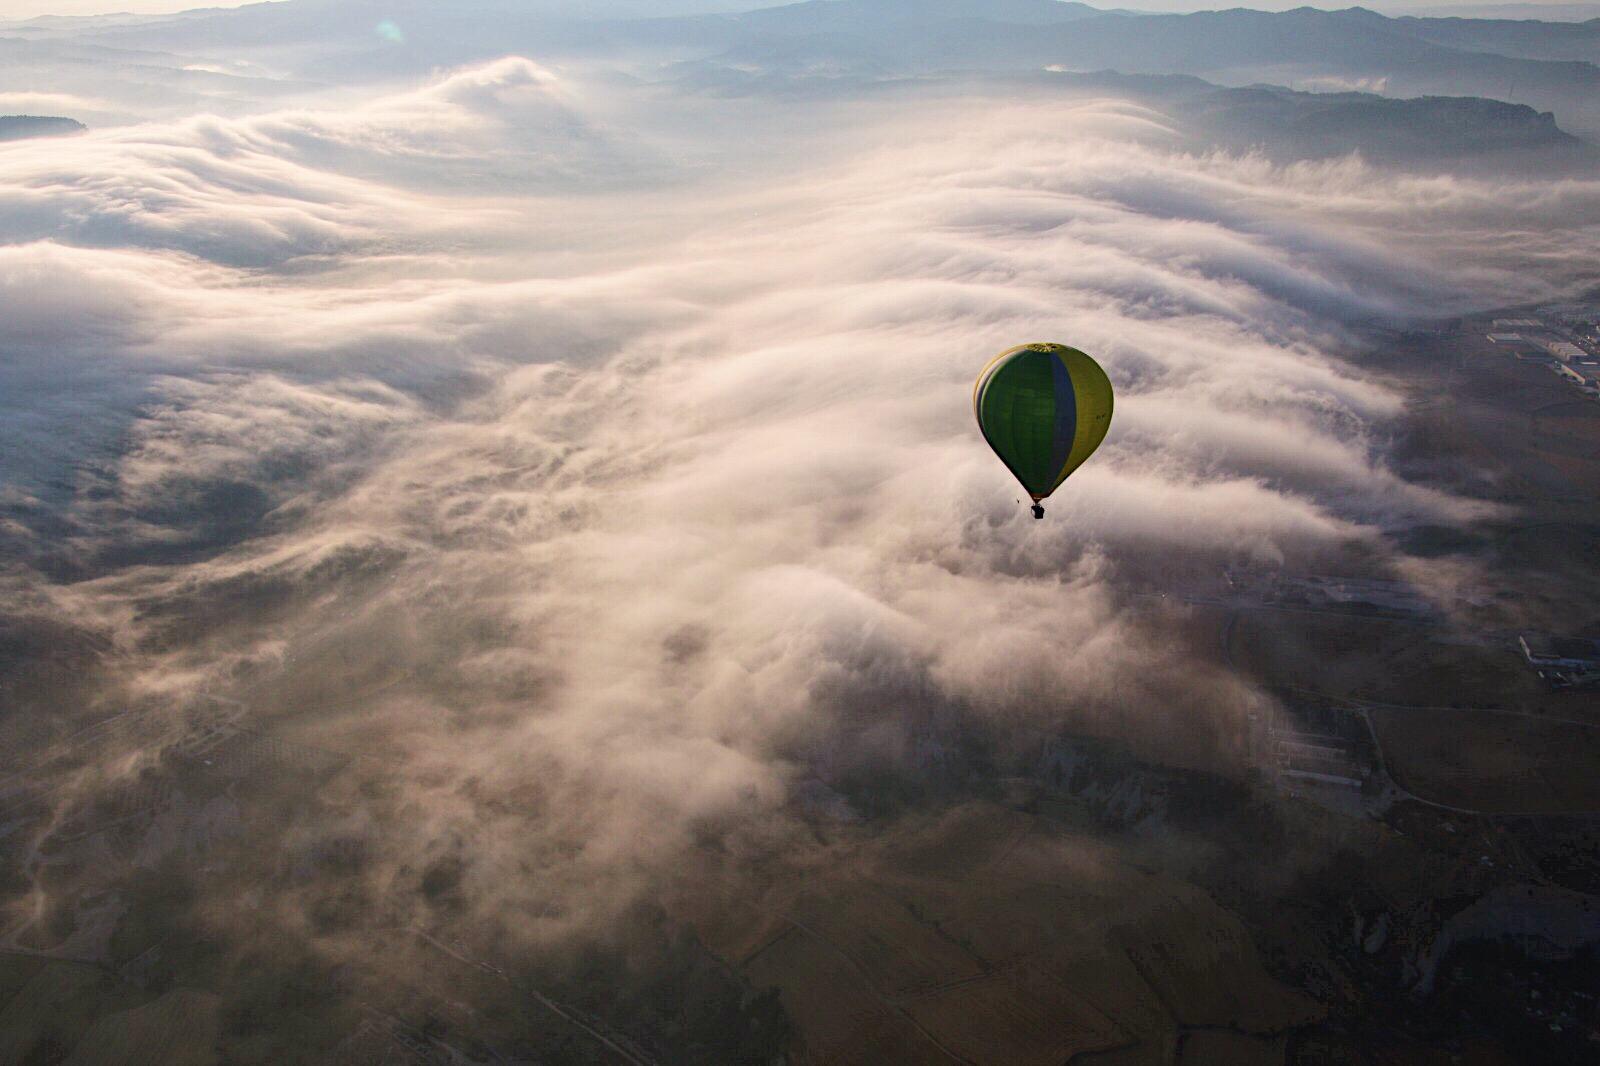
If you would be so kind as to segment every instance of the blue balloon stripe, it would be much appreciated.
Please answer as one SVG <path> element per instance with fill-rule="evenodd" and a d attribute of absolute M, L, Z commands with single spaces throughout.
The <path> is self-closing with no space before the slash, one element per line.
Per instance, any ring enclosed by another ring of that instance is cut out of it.
<path fill-rule="evenodd" d="M 1051 364 L 1055 397 L 1055 410 L 1052 440 L 1051 465 L 1054 477 L 1059 477 L 1071 454 L 1077 427 L 1077 408 L 1076 393 L 1069 369 L 1060 353 L 1051 353 Z"/>

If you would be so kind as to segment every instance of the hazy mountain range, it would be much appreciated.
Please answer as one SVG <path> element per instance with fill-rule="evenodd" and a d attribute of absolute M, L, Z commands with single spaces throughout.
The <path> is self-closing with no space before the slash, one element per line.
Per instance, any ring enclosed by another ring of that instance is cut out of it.
<path fill-rule="evenodd" d="M 1522 105 L 1475 97 L 1424 97 L 1397 99 L 1366 92 L 1303 92 L 1265 84 L 1227 89 L 1193 77 L 1060 73 L 1045 79 L 1082 88 L 1092 87 L 1146 101 L 1184 120 L 1184 129 L 1201 142 L 1236 149 L 1259 149 L 1278 159 L 1330 157 L 1355 152 L 1372 161 L 1405 164 L 1448 164 L 1451 168 L 1515 170 L 1533 164 L 1576 173 L 1600 160 L 1600 150 L 1559 128 L 1553 115 Z"/>
<path fill-rule="evenodd" d="M 1014 74 L 1050 67 L 1078 71 L 1112 70 L 1132 74 L 1191 74 L 1231 87 L 1267 83 L 1312 90 L 1368 89 L 1392 96 L 1480 96 L 1531 105 L 1576 132 L 1600 130 L 1600 19 L 1574 23 L 1451 18 L 1387 17 L 1365 9 L 1264 12 L 1242 9 L 1163 15 L 1110 11 L 1058 0 L 930 0 L 819 0 L 734 13 L 685 14 L 715 5 L 572 5 L 482 0 L 456 5 L 366 0 L 288 0 L 225 10 L 204 10 L 169 16 L 34 20 L 3 25 L 0 45 L 16 65 L 4 88 L 16 89 L 29 60 L 21 42 L 62 69 L 93 62 L 148 72 L 173 65 L 161 57 L 180 54 L 192 60 L 179 66 L 185 79 L 251 78 L 266 73 L 308 83 L 397 77 L 513 53 L 579 62 L 591 56 L 631 57 L 631 70 L 644 79 L 690 75 L 702 81 L 713 70 L 809 79 L 918 77 L 955 72 Z M 174 74 L 137 79 L 143 92 Z M 215 70 L 194 67 L 195 56 L 219 59 Z"/>

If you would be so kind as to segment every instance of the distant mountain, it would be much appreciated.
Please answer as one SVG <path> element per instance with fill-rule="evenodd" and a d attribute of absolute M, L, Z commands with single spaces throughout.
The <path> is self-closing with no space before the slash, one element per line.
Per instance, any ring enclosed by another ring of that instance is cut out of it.
<path fill-rule="evenodd" d="M 1423 18 L 1450 18 L 1564 22 L 1580 22 L 1600 17 L 1600 3 L 1583 2 L 1579 3 L 1543 3 L 1425 4 L 1385 5 L 1393 14 Z"/>
<path fill-rule="evenodd" d="M 1103 10 L 1069 0 L 919 0 L 807 0 L 803 2 L 752 10 L 733 17 L 742 25 L 761 32 L 796 33 L 841 32 L 869 32 L 956 20 L 977 20 L 1023 26 L 1057 25 L 1105 15 Z"/>
<path fill-rule="evenodd" d="M 1546 22 L 1523 19 L 1441 18 L 1404 17 L 1391 20 L 1396 30 L 1424 40 L 1450 47 L 1530 59 L 1600 61 L 1600 17 L 1578 22 Z"/>
<path fill-rule="evenodd" d="M 1018 72 L 1049 67 L 1159 74 L 1186 73 L 1228 84 L 1305 82 L 1320 88 L 1375 88 L 1392 95 L 1507 96 L 1567 115 L 1579 127 L 1600 132 L 1600 67 L 1582 57 L 1600 54 L 1600 24 L 1556 25 L 1389 18 L 1362 8 L 1333 11 L 1305 8 L 1277 13 L 1239 9 L 1166 15 L 1101 12 L 1051 0 L 1010 0 L 998 6 L 967 0 L 941 0 L 928 6 L 909 0 L 813 0 L 740 15 L 634 23 L 617 30 L 639 44 L 669 31 L 675 41 L 728 44 L 705 61 L 747 71 L 822 70 L 835 73 L 853 61 L 863 68 L 909 76 L 952 71 Z"/>
<path fill-rule="evenodd" d="M 644 77 L 682 77 L 691 85 L 744 84 L 750 92 L 805 79 L 887 79 L 967 72 L 1008 75 L 1048 69 L 1194 75 L 1223 85 L 1287 84 L 1297 88 L 1374 90 L 1395 97 L 1436 96 L 1504 98 L 1554 112 L 1566 129 L 1600 135 L 1600 21 L 1562 24 L 1484 19 L 1391 18 L 1366 9 L 1259 11 L 1237 8 L 1178 15 L 1105 11 L 1068 0 L 812 0 L 733 13 L 666 14 L 718 6 L 714 3 L 653 5 L 637 0 L 583 6 L 559 0 L 285 0 L 234 9 L 92 24 L 74 41 L 239 60 L 259 55 L 275 69 L 292 68 L 299 77 L 334 82 L 401 77 L 513 53 L 548 61 L 571 57 L 624 57 Z"/>
<path fill-rule="evenodd" d="M 740 26 L 763 35 L 805 36 L 838 28 L 894 25 L 896 32 L 874 41 L 882 54 L 919 73 L 933 67 L 992 70 L 1054 64 L 1131 72 L 1213 74 L 1241 68 L 1296 66 L 1310 73 L 1405 80 L 1424 92 L 1429 81 L 1462 93 L 1480 91 L 1485 80 L 1521 80 L 1528 89 L 1543 87 L 1600 93 L 1600 69 L 1586 62 L 1562 62 L 1488 53 L 1429 40 L 1426 33 L 1449 37 L 1451 30 L 1431 25 L 1440 20 L 1394 20 L 1360 8 L 1332 12 L 1309 8 L 1276 13 L 1238 9 L 1178 15 L 1124 15 L 1072 10 L 1079 5 L 1044 3 L 1068 10 L 1058 19 L 1025 24 L 994 15 L 988 5 L 962 0 L 943 0 L 932 15 L 910 0 L 838 0 L 757 11 L 736 19 Z M 820 24 L 806 16 L 818 8 L 831 9 L 830 19 Z"/>
<path fill-rule="evenodd" d="M 1430 97 L 1395 99 L 1362 92 L 1314 93 L 1268 85 L 1228 88 L 1186 75 L 1130 75 L 1104 71 L 1030 76 L 1016 81 L 1017 89 L 1047 86 L 1061 91 L 1113 95 L 1143 103 L 1183 121 L 1178 130 L 1196 149 L 1214 146 L 1257 151 L 1279 160 L 1321 158 L 1358 153 L 1371 162 L 1410 165 L 1441 164 L 1456 172 L 1524 172 L 1589 174 L 1600 162 L 1600 150 L 1560 128 L 1552 114 L 1521 105 L 1474 97 Z"/>
<path fill-rule="evenodd" d="M 80 132 L 88 129 L 85 125 L 71 118 L 47 116 L 14 115 L 0 117 L 0 142 L 35 137 L 56 136 Z"/>
<path fill-rule="evenodd" d="M 1521 105 L 1473 97 L 1425 97 L 1401 100 L 1364 93 L 1304 93 L 1267 85 L 1235 89 L 1219 89 L 1191 96 L 1180 109 L 1205 124 L 1222 140 L 1238 144 L 1260 144 L 1273 154 L 1321 157 L 1357 152 L 1374 161 L 1406 163 L 1475 161 L 1483 165 L 1506 161 L 1522 169 L 1538 161 L 1546 172 L 1553 165 L 1592 167 L 1600 158 L 1599 152 L 1559 128 L 1552 114 Z"/>

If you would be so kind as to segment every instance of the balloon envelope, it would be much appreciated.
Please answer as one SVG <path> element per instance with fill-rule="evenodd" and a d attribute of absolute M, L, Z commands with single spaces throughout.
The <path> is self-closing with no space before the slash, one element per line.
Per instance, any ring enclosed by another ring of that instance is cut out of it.
<path fill-rule="evenodd" d="M 974 391 L 974 411 L 986 441 L 1036 502 L 1050 495 L 1100 445 L 1109 427 L 1113 403 L 1112 387 L 1102 368 L 1085 353 L 1059 344 L 1035 343 L 1007 349 L 988 363 L 978 377 Z"/>

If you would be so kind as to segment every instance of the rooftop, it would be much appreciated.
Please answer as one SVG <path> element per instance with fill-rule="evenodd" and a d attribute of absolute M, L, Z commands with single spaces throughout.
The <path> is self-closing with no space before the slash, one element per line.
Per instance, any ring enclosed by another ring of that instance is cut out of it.
<path fill-rule="evenodd" d="M 1600 641 L 1586 638 L 1562 637 L 1527 634 L 1519 638 L 1529 658 L 1579 660 L 1600 660 Z"/>

